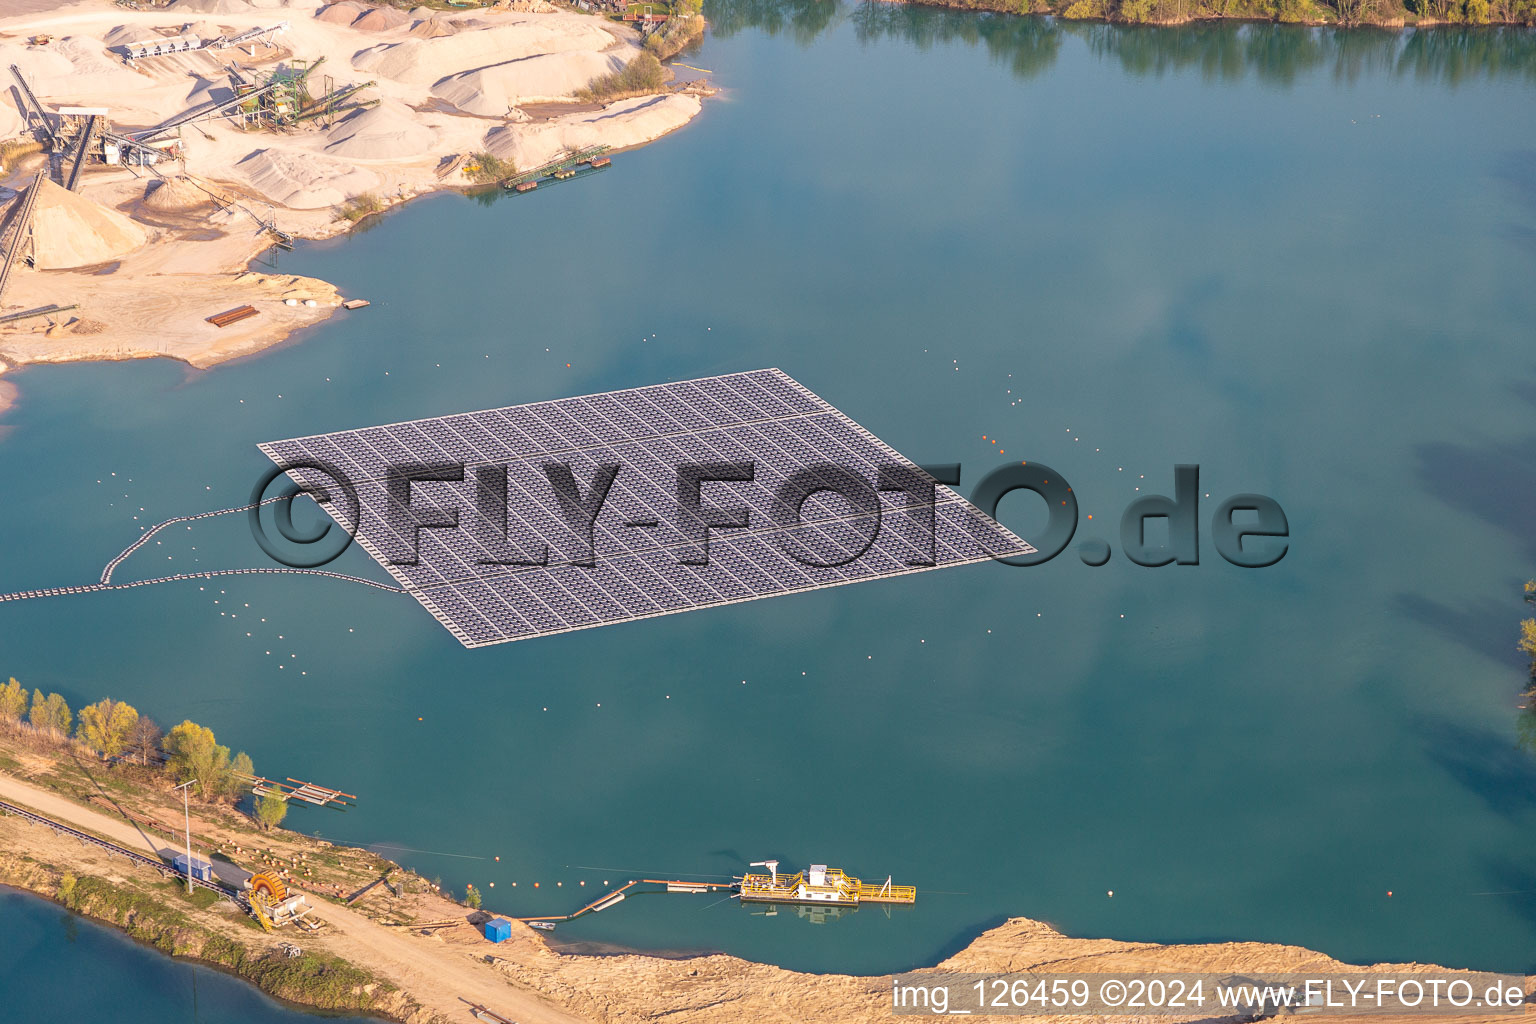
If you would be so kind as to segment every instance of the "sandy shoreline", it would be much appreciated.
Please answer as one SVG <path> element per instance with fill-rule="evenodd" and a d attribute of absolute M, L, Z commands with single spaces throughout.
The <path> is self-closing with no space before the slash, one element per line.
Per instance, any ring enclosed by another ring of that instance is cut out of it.
<path fill-rule="evenodd" d="M 572 103 L 572 93 L 641 52 L 637 33 L 623 24 L 529 0 L 457 13 L 370 7 L 349 0 L 323 7 L 285 5 L 290 0 L 180 0 L 165 10 L 133 11 L 90 0 L 67 7 L 0 17 L 0 68 L 16 63 L 57 130 L 61 107 L 105 108 L 114 133 L 158 124 L 199 105 L 235 96 L 231 66 L 248 82 L 303 61 L 324 60 L 310 80 L 311 95 L 366 84 L 335 116 L 284 128 L 243 130 L 227 116 L 179 128 L 180 153 L 149 168 L 87 164 L 74 193 L 50 184 L 30 225 L 35 266 L 17 265 L 0 303 L 0 314 L 56 305 L 77 308 L 0 326 L 0 371 L 41 362 L 169 357 L 202 368 L 268 348 L 334 314 L 343 298 L 327 282 L 252 269 L 251 260 L 274 242 L 270 225 L 295 238 L 327 239 L 351 229 L 339 208 L 359 196 L 384 209 L 425 194 L 477 184 L 464 170 L 481 151 L 528 170 L 572 150 L 603 144 L 615 151 L 644 144 L 687 124 L 701 109 L 700 90 L 670 91 L 601 105 Z M 285 26 L 250 45 L 123 60 L 127 45 L 186 34 L 205 39 Z M 20 193 L 0 208 L 7 234 L 45 158 L 24 156 L 0 182 Z M 0 141 L 36 138 L 36 120 L 29 127 L 7 72 L 0 108 Z M 258 314 L 221 330 L 204 318 L 248 303 Z M 14 398 L 15 386 L 0 387 L 0 413 Z"/>
<path fill-rule="evenodd" d="M 672 959 L 629 953 L 600 956 L 556 953 L 540 933 L 518 924 L 510 941 L 492 946 L 468 921 L 468 909 L 431 891 L 424 881 L 406 872 L 402 898 L 374 897 L 349 906 L 319 898 L 316 909 L 328 924 L 319 933 L 298 935 L 289 928 L 270 935 L 253 932 L 228 905 L 178 911 L 200 927 L 246 945 L 251 956 L 263 955 L 282 941 L 299 941 L 307 951 L 337 956 L 394 986 L 358 1008 L 417 1023 L 468 1019 L 464 999 L 479 1002 L 526 1024 L 538 1022 L 617 1024 L 661 1020 L 707 1024 L 750 1020 L 773 1024 L 842 1024 L 891 1018 L 889 978 L 805 974 L 721 954 Z M 1303 947 L 1254 942 L 1168 944 L 1068 937 L 1041 922 L 1016 917 L 983 933 L 955 955 L 924 971 L 1093 973 L 1192 972 L 1254 974 L 1364 972 Z M 56 900 L 62 871 L 153 891 L 160 882 L 124 867 L 122 861 L 41 828 L 0 815 L 0 881 Z M 88 808 L 16 776 L 0 773 L 0 798 L 87 830 L 132 849 L 155 853 L 175 845 L 96 799 Z M 294 833 L 257 834 L 225 817 L 194 813 L 193 834 L 227 846 L 259 843 L 277 858 L 313 857 L 344 850 Z M 105 908 L 77 908 L 165 949 L 164 934 L 115 919 Z M 229 968 L 188 933 L 175 935 L 176 952 Z M 1431 964 L 1388 964 L 1369 970 L 1408 973 L 1443 972 Z M 424 935 L 415 923 L 457 919 L 462 923 Z M 1496 1016 L 1436 1017 L 1459 1024 Z M 1170 1024 L 1211 1015 L 1151 1018 Z M 1087 1021 L 1098 1018 L 1057 1016 L 1034 1020 Z M 24 769 L 48 771 L 39 757 Z M 180 811 L 167 802 L 156 814 Z M 1403 1019 L 1377 1014 L 1375 1021 Z"/>

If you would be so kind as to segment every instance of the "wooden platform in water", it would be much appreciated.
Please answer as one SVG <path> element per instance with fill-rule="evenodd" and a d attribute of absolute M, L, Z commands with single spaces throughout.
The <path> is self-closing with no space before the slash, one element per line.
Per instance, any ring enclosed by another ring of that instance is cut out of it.
<path fill-rule="evenodd" d="M 288 777 L 285 784 L 263 777 L 246 777 L 252 785 L 252 792 L 259 797 L 274 792 L 290 800 L 297 800 L 317 806 L 350 806 L 349 801 L 356 801 L 358 796 Z"/>

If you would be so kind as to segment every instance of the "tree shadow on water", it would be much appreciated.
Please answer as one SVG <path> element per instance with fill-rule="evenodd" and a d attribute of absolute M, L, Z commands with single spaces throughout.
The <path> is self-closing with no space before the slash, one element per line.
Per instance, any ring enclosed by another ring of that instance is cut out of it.
<path fill-rule="evenodd" d="M 1503 600 L 1485 598 L 1458 608 L 1425 597 L 1416 593 L 1403 592 L 1396 595 L 1395 603 L 1399 611 L 1413 621 L 1477 653 L 1516 669 L 1525 661 L 1514 645 L 1519 622 L 1527 608 L 1515 599 Z"/>
<path fill-rule="evenodd" d="M 1449 722 L 1422 720 L 1412 725 L 1423 738 L 1425 754 L 1461 786 L 1479 798 L 1493 812 L 1508 819 L 1536 811 L 1536 762 L 1507 736 L 1490 730 L 1473 728 Z"/>
<path fill-rule="evenodd" d="M 1421 443 L 1415 450 L 1420 481 L 1424 489 L 1438 499 L 1508 533 L 1521 548 L 1525 565 L 1536 560 L 1536 530 L 1531 530 L 1531 510 L 1536 507 L 1536 436 L 1513 442 L 1495 442 L 1477 447 L 1446 442 Z M 1439 537 L 1437 544 L 1456 544 L 1456 537 Z"/>

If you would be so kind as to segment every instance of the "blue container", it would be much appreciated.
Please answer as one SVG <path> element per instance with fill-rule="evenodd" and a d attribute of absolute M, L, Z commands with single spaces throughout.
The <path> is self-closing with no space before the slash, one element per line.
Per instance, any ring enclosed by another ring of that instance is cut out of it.
<path fill-rule="evenodd" d="M 484 924 L 484 935 L 490 942 L 497 943 L 509 940 L 511 936 L 511 923 L 505 919 L 494 918 Z"/>
<path fill-rule="evenodd" d="M 202 881 L 211 881 L 211 864 L 206 860 L 194 857 L 191 862 L 191 874 L 194 879 Z M 175 869 L 184 875 L 187 873 L 188 856 L 183 853 L 175 856 L 173 861 Z"/>

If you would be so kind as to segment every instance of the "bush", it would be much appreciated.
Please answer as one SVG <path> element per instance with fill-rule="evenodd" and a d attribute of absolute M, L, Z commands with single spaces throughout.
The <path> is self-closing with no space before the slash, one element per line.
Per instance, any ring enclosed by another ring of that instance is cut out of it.
<path fill-rule="evenodd" d="M 471 154 L 464 170 L 466 175 L 473 181 L 480 183 L 489 183 L 504 180 L 517 174 L 517 168 L 512 161 L 502 159 L 489 152 L 484 151 Z"/>
<path fill-rule="evenodd" d="M 256 817 L 258 822 L 265 831 L 282 824 L 288 810 L 288 801 L 282 793 L 272 788 L 257 800 L 255 807 Z"/>
<path fill-rule="evenodd" d="M 575 94 L 578 99 L 588 102 L 604 102 L 636 95 L 642 95 L 659 91 L 665 83 L 667 73 L 653 53 L 641 52 L 622 69 L 594 78 L 585 89 L 579 90 Z"/>
<path fill-rule="evenodd" d="M 648 36 L 645 41 L 645 49 L 653 54 L 660 60 L 665 60 L 675 56 L 703 36 L 705 28 L 705 19 L 699 14 L 686 17 L 674 16 L 665 23 L 662 28 Z"/>
<path fill-rule="evenodd" d="M 385 207 L 383 200 L 374 193 L 366 192 L 349 198 L 338 209 L 339 216 L 353 223 L 383 211 Z"/>

